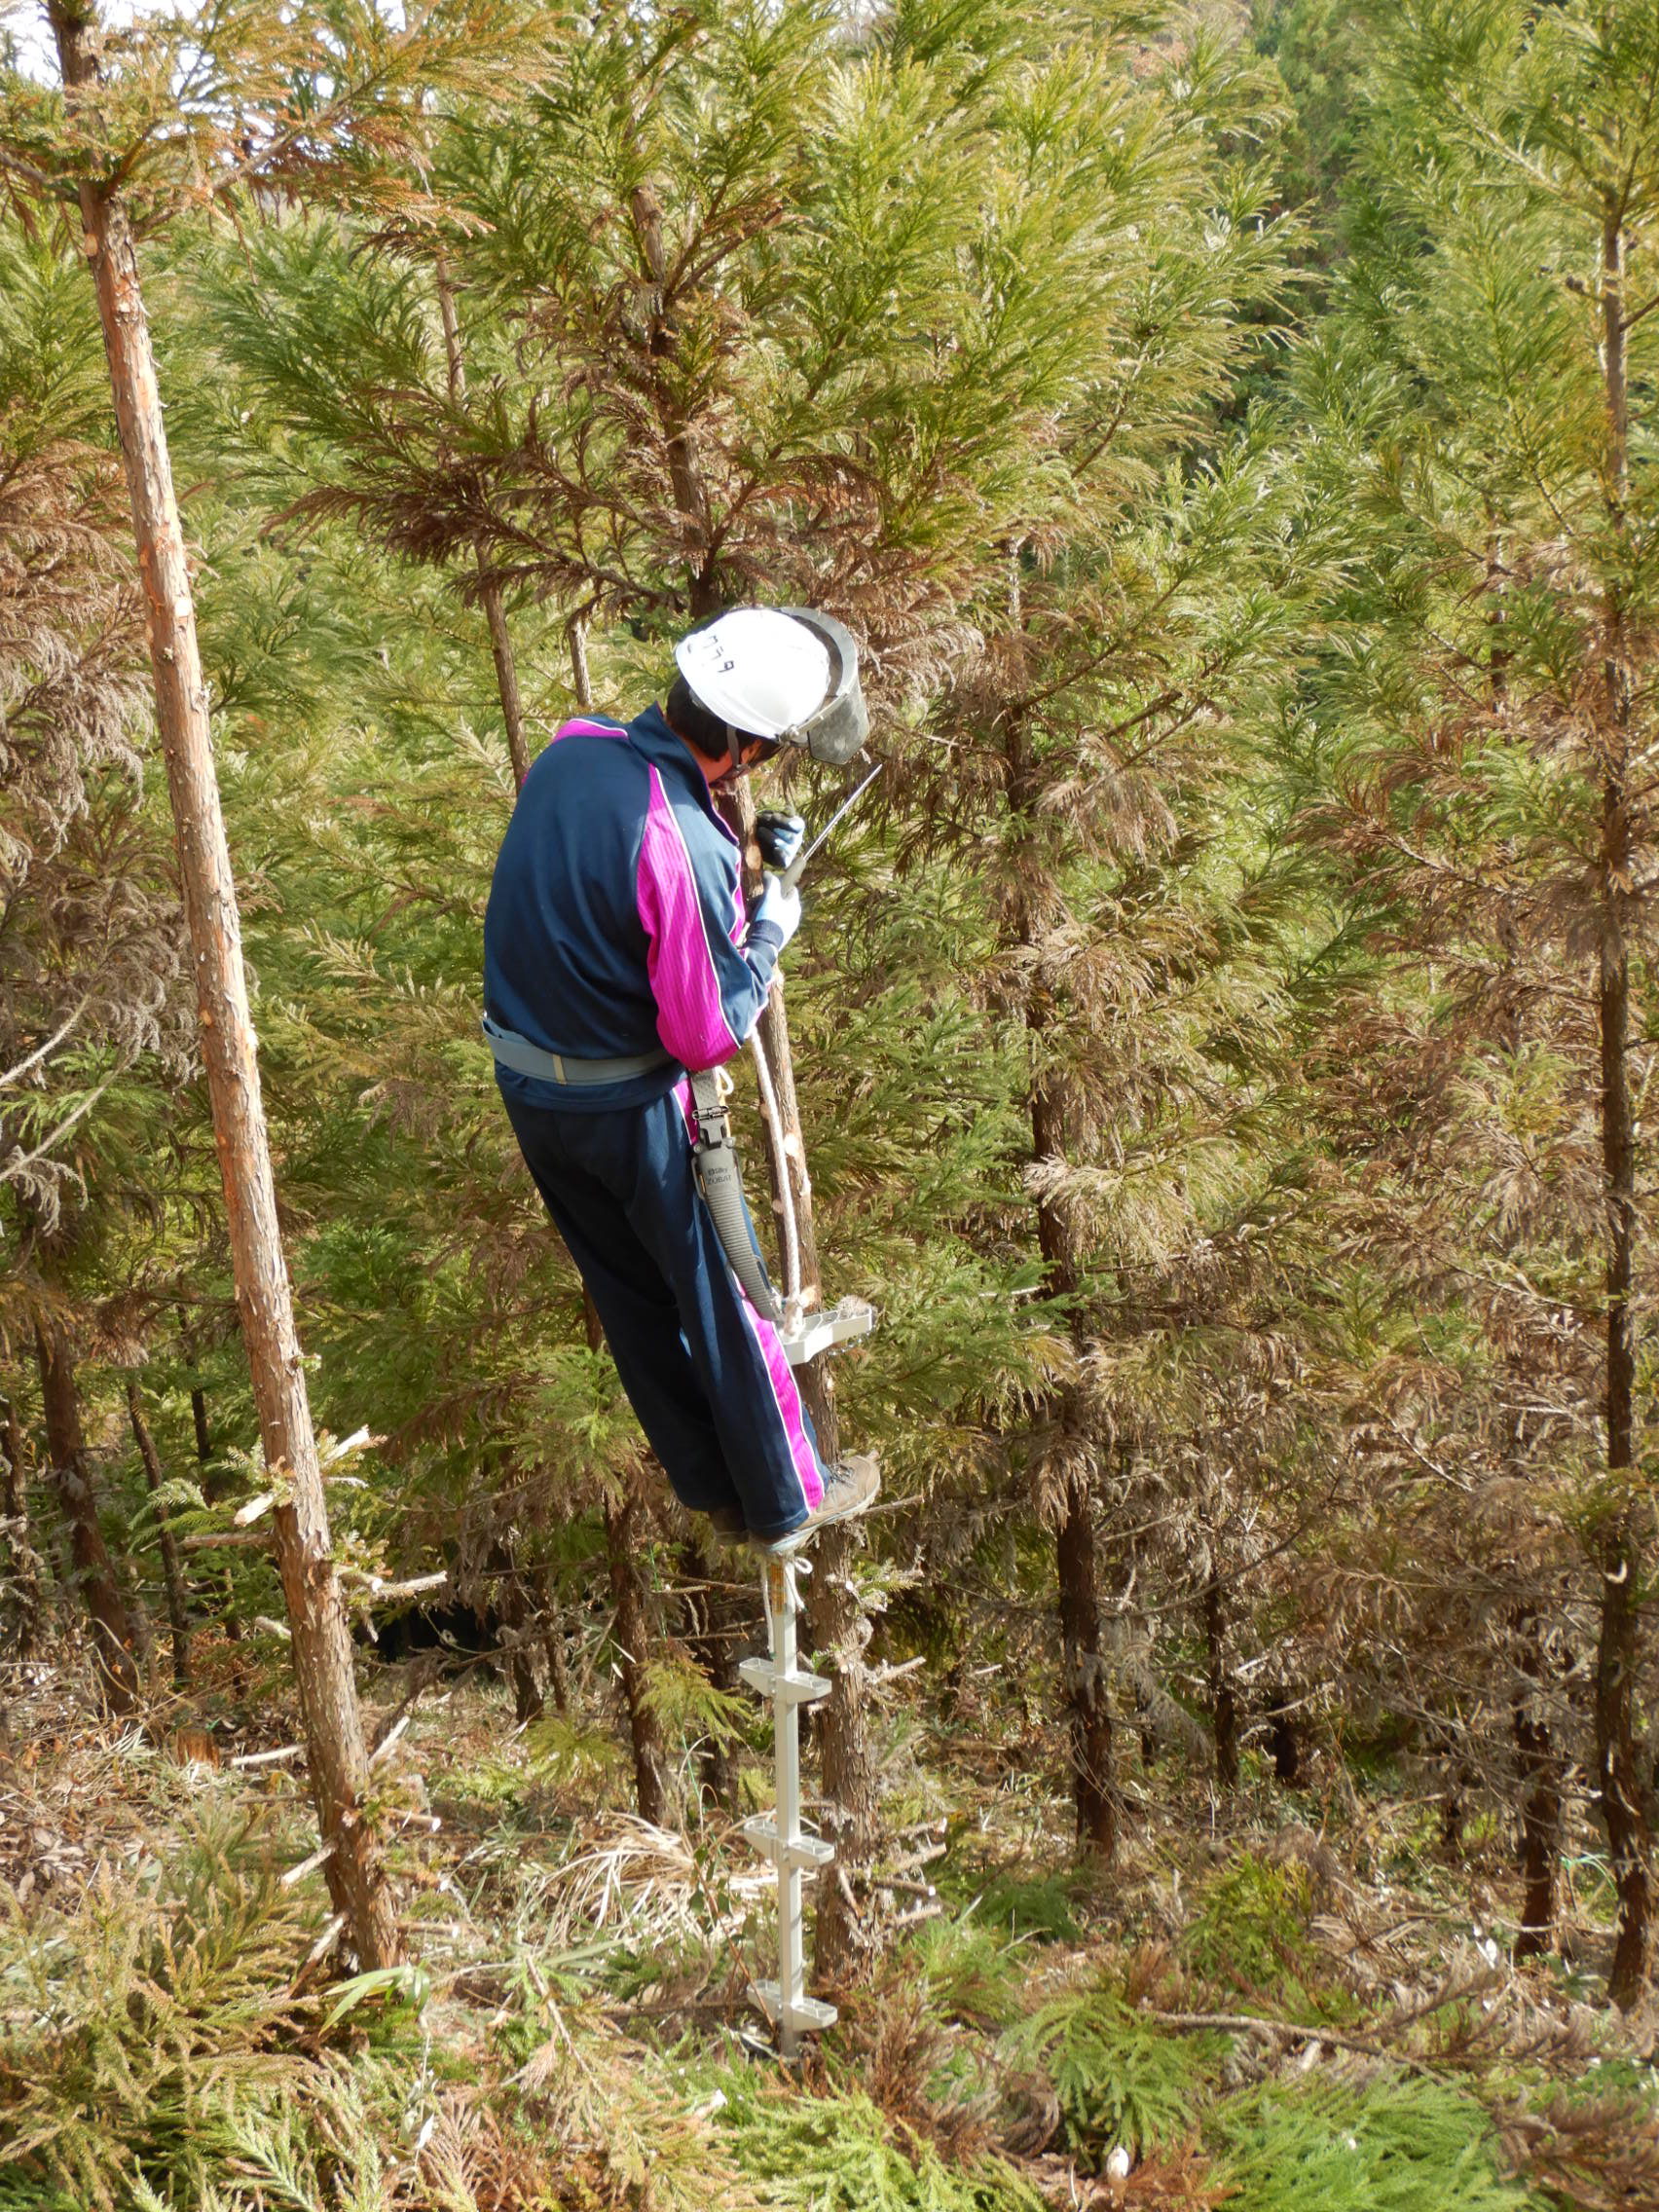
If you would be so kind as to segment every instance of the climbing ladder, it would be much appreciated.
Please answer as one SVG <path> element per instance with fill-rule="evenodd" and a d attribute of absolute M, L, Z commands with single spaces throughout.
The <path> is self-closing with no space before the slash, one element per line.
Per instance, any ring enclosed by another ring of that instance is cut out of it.
<path fill-rule="evenodd" d="M 755 1992 L 776 2033 L 780 2055 L 789 2060 L 798 2055 L 800 2035 L 829 2029 L 838 2016 L 833 2007 L 805 1995 L 802 1876 L 826 1868 L 835 1857 L 831 1844 L 801 1830 L 799 1709 L 830 1694 L 830 1679 L 801 1670 L 797 1663 L 797 1624 L 801 1606 L 797 1577 L 811 1571 L 803 1558 L 764 1559 L 763 1594 L 769 1629 L 770 1656 L 743 1660 L 738 1671 L 750 1685 L 773 1703 L 776 1813 L 752 1817 L 742 1825 L 749 1840 L 776 1868 L 778 1883 L 778 1979 L 758 1982 Z"/>

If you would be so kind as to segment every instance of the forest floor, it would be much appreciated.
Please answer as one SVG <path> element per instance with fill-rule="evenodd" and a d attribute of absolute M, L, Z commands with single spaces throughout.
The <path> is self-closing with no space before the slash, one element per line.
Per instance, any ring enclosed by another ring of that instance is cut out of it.
<path fill-rule="evenodd" d="M 147 1727 L 97 1728 L 48 1667 L 12 1681 L 0 1749 L 0 2212 L 425 2212 L 793 2207 L 830 2212 L 1040 2212 L 1041 2206 L 1238 2207 L 1240 2212 L 1457 2212 L 1659 2206 L 1659 2014 L 1613 2015 L 1599 1997 L 1605 1903 L 1593 1856 L 1570 1862 L 1562 1956 L 1515 1972 L 1506 1955 L 1518 1897 L 1507 1836 L 1474 1818 L 1449 1856 L 1438 1800 L 1316 1760 L 1309 1791 L 1285 1791 L 1253 1766 L 1229 1803 L 1172 1755 L 1134 1771 L 1121 1855 L 1109 1873 L 1077 1868 L 1055 1745 L 969 1691 L 932 1708 L 912 1676 L 886 1714 L 890 1814 L 910 1863 L 873 1904 L 891 1920 L 879 1961 L 836 1998 L 842 2018 L 792 2074 L 764 2051 L 745 1986 L 770 1966 L 770 1876 L 723 1815 L 676 1833 L 638 1821 L 603 1681 L 587 1681 L 581 1716 L 515 1728 L 507 1696 L 485 1670 L 426 1685 L 381 1767 L 413 1963 L 394 1973 L 343 1978 L 296 1758 L 279 1676 L 232 1685 L 230 1648 L 198 1645 L 199 1685 L 182 1723 L 159 1705 Z M 388 1666 L 368 1685 L 380 1730 L 394 1720 L 413 1678 Z M 746 1801 L 766 1798 L 765 1735 L 758 1719 L 740 1770 Z"/>

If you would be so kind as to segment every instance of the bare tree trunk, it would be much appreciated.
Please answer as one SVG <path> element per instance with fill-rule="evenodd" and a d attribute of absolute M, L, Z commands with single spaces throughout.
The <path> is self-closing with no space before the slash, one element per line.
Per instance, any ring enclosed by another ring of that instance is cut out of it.
<path fill-rule="evenodd" d="M 489 575 L 483 547 L 474 548 L 479 580 L 479 598 L 487 621 L 515 786 L 522 788 L 530 766 L 516 665 L 499 586 Z M 446 347 L 449 387 L 453 399 L 460 400 L 466 392 L 464 356 L 452 284 L 444 255 L 440 252 L 435 261 L 435 277 Z"/>
<path fill-rule="evenodd" d="M 1055 1536 L 1065 1695 L 1067 1700 L 1078 1838 L 1082 1844 L 1110 1860 L 1118 1841 L 1117 1810 L 1113 1783 L 1113 1722 L 1101 1644 L 1092 1499 L 1088 1483 L 1075 1477 L 1067 1488 L 1064 1514 Z"/>
<path fill-rule="evenodd" d="M 1264 1709 L 1269 1722 L 1268 1746 L 1274 1765 L 1275 1780 L 1285 1788 L 1299 1788 L 1304 1780 L 1301 1736 L 1294 1710 L 1295 1694 L 1292 1688 L 1279 1683 L 1270 1688 Z"/>
<path fill-rule="evenodd" d="M 645 1658 L 650 1642 L 648 1591 L 640 1565 L 638 1546 L 638 1501 L 631 1471 L 628 1489 L 619 1503 L 607 1502 L 604 1510 L 608 1564 L 615 1613 L 615 1636 L 635 1770 L 638 1810 L 643 1819 L 658 1826 L 667 1825 L 671 1796 L 659 1724 L 645 1697 Z"/>
<path fill-rule="evenodd" d="M 1522 1792 L 1522 1824 L 1524 1897 L 1521 1926 L 1513 1948 L 1516 1961 L 1546 1954 L 1553 1944 L 1556 1916 L 1556 1884 L 1560 1851 L 1562 1762 L 1543 1713 L 1528 1710 L 1532 1700 L 1518 1696 L 1513 1709 L 1512 1723 Z M 1527 1623 L 1521 1666 L 1538 1691 L 1544 1685 L 1546 1664 L 1534 1622 Z"/>
<path fill-rule="evenodd" d="M 700 1535 L 694 1534 L 682 1545 L 681 1563 L 686 1585 L 684 1593 L 689 1631 L 687 1641 L 692 1655 L 713 1689 L 730 1695 L 741 1688 L 733 1647 L 735 1630 L 729 1599 L 715 1587 L 710 1563 Z M 734 1745 L 722 1734 L 711 1732 L 698 1748 L 698 1761 L 701 1785 L 715 1803 L 730 1815 L 738 1810 L 737 1759 Z"/>
<path fill-rule="evenodd" d="M 1110 1860 L 1118 1843 L 1117 1800 L 1114 1786 L 1114 1727 L 1099 1618 L 1097 1550 L 1091 1485 L 1074 1472 L 1067 1481 L 1055 1538 L 1063 1693 L 1066 1707 L 1079 1844 Z M 1055 1205 L 1041 1199 L 1037 1206 L 1038 1239 L 1049 1286 L 1055 1296 L 1075 1297 L 1081 1285 L 1082 1270 L 1069 1226 Z M 1030 1100 L 1033 1158 L 1042 1161 L 1063 1151 L 1059 1118 L 1046 1083 L 1034 1078 Z M 1026 1010 L 1027 1024 L 1035 1037 L 1044 1025 L 1043 1008 L 1031 1003 Z M 1067 1392 L 1057 1406 L 1060 1426 L 1069 1431 L 1074 1422 Z"/>
<path fill-rule="evenodd" d="M 668 383 L 652 371 L 652 403 L 664 435 L 673 497 L 684 535 L 679 551 L 686 566 L 690 612 L 699 621 L 719 610 L 720 595 L 711 538 L 709 505 L 697 464 L 693 437 Z M 632 192 L 630 208 L 644 272 L 655 289 L 656 305 L 650 318 L 647 351 L 652 362 L 672 360 L 678 346 L 673 306 L 663 292 L 669 273 L 660 201 L 648 182 L 641 182 Z"/>
<path fill-rule="evenodd" d="M 86 183 L 79 203 L 107 352 L 146 606 L 156 703 L 177 838 L 181 889 L 196 969 L 203 1050 L 223 1183 L 238 1306 L 266 1461 L 276 1495 L 274 1537 L 291 1631 L 290 1650 L 304 1722 L 311 1784 L 325 1845 L 329 1887 L 365 1969 L 395 1964 L 400 1944 L 380 1841 L 362 1811 L 367 1767 L 347 1614 L 332 1559 L 326 1505 L 281 1243 L 240 935 L 240 916 L 213 763 L 207 692 L 201 665 L 190 571 L 174 490 L 133 237 L 125 203 L 114 185 Z M 71 113 L 99 79 L 99 33 L 88 5 L 51 0 L 50 13 Z"/>
<path fill-rule="evenodd" d="M 1204 1595 L 1204 1617 L 1208 1661 L 1210 1704 L 1218 1781 L 1225 1789 L 1236 1788 L 1239 1778 L 1236 1696 L 1232 1676 L 1226 1664 L 1224 1607 L 1212 1557 L 1211 1577 Z"/>
<path fill-rule="evenodd" d="M 29 1521 L 23 1430 L 15 1403 L 9 1396 L 0 1400 L 0 1513 L 4 1517 L 11 1567 L 9 1576 L 14 1623 L 14 1647 L 19 1661 L 31 1657 L 40 1637 L 42 1603 L 38 1555 L 34 1551 Z"/>
<path fill-rule="evenodd" d="M 565 1628 L 558 1608 L 549 1603 L 544 1592 L 542 1613 L 542 1644 L 548 1661 L 549 1688 L 557 1714 L 563 1717 L 571 1712 L 571 1683 Z"/>
<path fill-rule="evenodd" d="M 1113 1723 L 1099 1621 L 1097 1549 L 1091 1488 L 1084 1469 L 1094 1461 L 1091 1441 L 1079 1433 L 1070 1392 L 1060 1392 L 1052 1410 L 1062 1437 L 1066 1474 L 1055 1534 L 1062 1692 L 1066 1713 L 1079 1843 L 1109 1859 L 1118 1845 Z M 1043 1039 L 1052 1013 L 1049 993 L 1033 975 L 1024 987 L 1020 1009 L 1030 1044 L 1030 1083 L 1026 1101 L 1034 1163 L 1064 1158 L 1066 1137 L 1064 1096 L 1058 1076 L 1044 1066 Z M 1037 1235 L 1047 1288 L 1052 1296 L 1076 1302 L 1084 1284 L 1085 1256 L 1063 1212 L 1051 1198 L 1036 1201 Z M 1034 826 L 1040 794 L 1036 771 L 1019 715 L 1010 710 L 1001 730 L 1004 788 L 1010 814 L 1017 822 Z M 1038 950 L 1040 916 L 1032 885 L 1041 875 L 1035 863 L 1012 902 L 1009 948 L 1031 960 Z M 1018 639 L 1024 620 L 1017 541 L 1009 545 L 1009 632 Z M 1074 1305 L 1070 1331 L 1080 1349 L 1083 1324 Z"/>
<path fill-rule="evenodd" d="M 496 1577 L 497 1610 L 507 1635 L 503 1639 L 514 1695 L 516 1723 L 522 1726 L 542 1716 L 543 1701 L 529 1649 L 535 1619 L 527 1601 L 510 1543 L 498 1540 L 492 1546 L 487 1566 Z"/>
<path fill-rule="evenodd" d="M 190 1627 L 186 1589 L 178 1552 L 166 1513 L 159 1499 L 165 1479 L 152 1434 L 144 1414 L 136 1377 L 127 1378 L 127 1398 L 130 1423 L 157 1517 L 158 1544 L 162 1559 L 172 1649 L 174 1683 L 181 1691 L 190 1688 Z"/>
<path fill-rule="evenodd" d="M 60 1501 L 69 1531 L 74 1576 L 92 1623 L 94 1664 L 103 1703 L 112 1714 L 122 1715 L 133 1710 L 139 1682 L 133 1657 L 133 1629 L 102 1535 L 84 1442 L 72 1351 L 61 1323 L 36 1315 L 34 1328 L 41 1382 L 50 1477 Z"/>
<path fill-rule="evenodd" d="M 1628 2010 L 1645 1981 L 1651 1908 L 1650 1844 L 1638 1767 L 1633 1712 L 1642 1555 L 1638 1520 L 1635 1393 L 1636 1356 L 1632 1303 L 1637 1214 L 1636 1140 L 1629 1081 L 1630 974 L 1624 915 L 1631 894 L 1634 859 L 1628 791 L 1632 701 L 1623 610 L 1611 586 L 1604 601 L 1605 714 L 1600 885 L 1603 910 L 1597 996 L 1601 1055 L 1601 1135 L 1606 1228 L 1606 1463 L 1611 1506 L 1601 1535 L 1602 1601 L 1595 1687 L 1595 1728 L 1598 1786 L 1619 1904 L 1619 1928 L 1609 1978 L 1609 1996 Z M 1602 350 L 1608 434 L 1607 498 L 1611 523 L 1622 539 L 1628 492 L 1628 402 L 1623 220 L 1609 211 L 1604 235 L 1601 279 Z"/>
<path fill-rule="evenodd" d="M 212 1452 L 204 1390 L 194 1385 L 190 1393 L 201 1492 L 207 1504 L 216 1503 L 225 1493 L 224 1474 L 212 1470 Z M 228 1567 L 213 1581 L 222 1609 L 221 1620 L 228 1643 L 235 1645 L 242 1643 L 242 1626 L 236 1609 L 234 1577 Z M 239 1657 L 232 1657 L 232 1681 L 240 1696 L 245 1684 L 245 1672 Z"/>
<path fill-rule="evenodd" d="M 819 1749 L 822 1786 L 821 1830 L 836 1849 L 837 1877 L 818 1884 L 814 1962 L 830 1978 L 844 1974 L 872 1942 L 851 1902 L 858 1871 L 872 1860 L 880 1837 L 875 1755 L 868 1724 L 866 1654 L 872 1631 L 857 1598 L 850 1568 L 861 1537 L 855 1524 L 827 1528 L 815 1542 L 805 1595 L 806 1621 L 815 1648 L 831 1659 L 831 1694 L 813 1709 L 813 1731 Z M 780 1119 L 780 1145 L 766 1150 L 775 1198 L 776 1151 L 781 1149 L 789 1165 L 804 1303 L 809 1309 L 822 1305 L 823 1293 L 812 1200 L 785 1001 L 780 981 L 770 993 L 756 1031 L 771 1077 Z M 822 1355 L 795 1372 L 824 1464 L 833 1466 L 841 1456 L 832 1361 Z M 738 784 L 732 812 L 746 858 L 752 848 L 756 805 L 747 782 Z M 758 870 L 750 869 L 748 887 L 751 897 L 758 895 Z"/>

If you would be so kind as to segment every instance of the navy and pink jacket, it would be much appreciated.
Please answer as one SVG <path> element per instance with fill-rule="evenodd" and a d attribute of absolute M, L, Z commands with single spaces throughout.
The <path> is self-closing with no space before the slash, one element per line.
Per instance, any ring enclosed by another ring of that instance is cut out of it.
<path fill-rule="evenodd" d="M 530 769 L 498 860 L 485 919 L 485 1003 L 490 1018 L 544 1050 L 586 1060 L 668 1053 L 661 1069 L 614 1084 L 568 1088 L 498 1067 L 502 1090 L 530 1105 L 590 1114 L 646 1103 L 672 1088 L 684 1072 L 722 1064 L 741 1050 L 764 1004 L 783 939 L 771 924 L 746 925 L 736 839 L 715 810 L 705 780 L 687 748 L 654 705 L 624 726 L 589 718 L 565 723 Z"/>

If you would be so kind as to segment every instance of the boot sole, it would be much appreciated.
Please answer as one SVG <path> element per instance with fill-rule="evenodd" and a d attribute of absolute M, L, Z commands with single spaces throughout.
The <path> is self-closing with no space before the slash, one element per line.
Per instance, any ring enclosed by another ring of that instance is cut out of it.
<path fill-rule="evenodd" d="M 816 1515 L 800 1529 L 781 1538 L 770 1541 L 750 1537 L 753 1548 L 763 1557 L 784 1558 L 793 1556 L 825 1529 L 861 1516 L 875 1504 L 880 1493 L 878 1489 L 852 1504 L 828 1513 Z"/>

